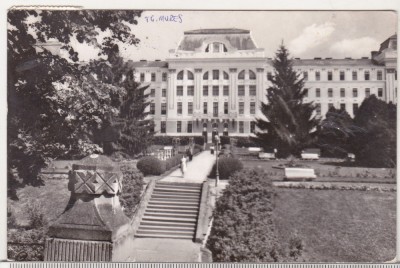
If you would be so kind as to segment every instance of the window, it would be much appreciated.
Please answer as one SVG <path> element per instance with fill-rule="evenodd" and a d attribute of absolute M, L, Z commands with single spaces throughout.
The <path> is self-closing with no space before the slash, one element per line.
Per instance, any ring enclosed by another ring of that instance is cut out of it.
<path fill-rule="evenodd" d="M 187 79 L 190 80 L 194 80 L 194 76 L 192 72 L 188 71 L 187 72 Z"/>
<path fill-rule="evenodd" d="M 155 90 L 153 87 L 150 91 L 150 97 L 155 97 Z"/>
<path fill-rule="evenodd" d="M 315 72 L 316 81 L 320 81 L 320 72 L 318 71 Z"/>
<path fill-rule="evenodd" d="M 205 102 L 203 104 L 203 114 L 208 114 L 208 104 L 209 103 Z"/>
<path fill-rule="evenodd" d="M 143 82 L 145 81 L 145 74 L 144 73 L 140 73 L 140 81 Z"/>
<path fill-rule="evenodd" d="M 383 97 L 383 89 L 382 88 L 378 88 L 378 97 Z"/>
<path fill-rule="evenodd" d="M 255 114 L 256 112 L 256 103 L 254 102 L 250 102 L 250 114 Z"/>
<path fill-rule="evenodd" d="M 151 73 L 151 80 L 152 82 L 156 81 L 156 74 L 155 73 Z"/>
<path fill-rule="evenodd" d="M 307 98 L 308 96 L 308 89 L 306 88 L 304 88 L 304 97 Z"/>
<path fill-rule="evenodd" d="M 345 80 L 345 72 L 344 71 L 340 71 L 340 80 L 343 81 Z"/>
<path fill-rule="evenodd" d="M 252 80 L 256 80 L 256 75 L 253 71 L 249 70 L 249 79 Z"/>
<path fill-rule="evenodd" d="M 249 95 L 252 96 L 256 96 L 256 86 L 254 85 L 250 85 L 249 88 Z"/>
<path fill-rule="evenodd" d="M 333 90 L 334 89 L 330 88 L 328 90 L 328 97 L 332 98 L 333 96 Z"/>
<path fill-rule="evenodd" d="M 333 106 L 334 108 L 333 103 L 328 103 L 328 112 Z"/>
<path fill-rule="evenodd" d="M 364 74 L 364 79 L 366 80 L 370 80 L 370 75 L 369 71 L 365 71 Z"/>
<path fill-rule="evenodd" d="M 182 72 L 181 70 L 177 75 L 177 80 L 183 80 L 184 74 L 183 70 Z"/>
<path fill-rule="evenodd" d="M 346 89 L 342 88 L 340 90 L 340 97 L 343 97 L 341 98 L 345 97 L 345 90 Z"/>
<path fill-rule="evenodd" d="M 306 81 L 308 80 L 308 73 L 309 72 L 305 71 L 303 73 L 303 80 Z"/>
<path fill-rule="evenodd" d="M 161 121 L 161 133 L 166 133 L 166 121 Z"/>
<path fill-rule="evenodd" d="M 213 70 L 212 72 L 213 76 L 213 80 L 219 80 L 219 70 Z"/>
<path fill-rule="evenodd" d="M 367 88 L 365 90 L 365 96 L 367 99 L 370 95 L 370 90 L 371 89 Z"/>
<path fill-rule="evenodd" d="M 229 96 L 229 86 L 223 86 L 223 96 Z"/>
<path fill-rule="evenodd" d="M 243 69 L 238 75 L 238 79 L 240 80 L 244 80 L 245 78 L 245 72 Z"/>
<path fill-rule="evenodd" d="M 224 71 L 223 74 L 223 79 L 225 80 L 229 80 L 229 76 L 227 72 Z"/>
<path fill-rule="evenodd" d="M 271 72 L 267 72 L 267 80 L 270 81 L 272 80 L 272 73 Z"/>
<path fill-rule="evenodd" d="M 341 103 L 340 105 L 340 109 L 341 111 L 345 111 L 346 107 L 346 104 L 345 103 Z"/>
<path fill-rule="evenodd" d="M 209 78 L 208 72 L 206 72 L 205 74 L 204 72 L 203 79 L 204 80 L 208 80 Z"/>
<path fill-rule="evenodd" d="M 243 121 L 239 121 L 239 133 L 244 133 L 244 122 Z"/>
<path fill-rule="evenodd" d="M 208 96 L 208 86 L 203 86 L 203 96 Z"/>
<path fill-rule="evenodd" d="M 354 103 L 353 106 L 353 115 L 355 116 L 357 112 L 359 107 L 358 103 Z"/>
<path fill-rule="evenodd" d="M 242 115 L 244 114 L 244 102 L 239 102 L 239 114 Z"/>
<path fill-rule="evenodd" d="M 182 113 L 182 102 L 178 102 L 177 105 L 177 114 L 181 115 Z"/>
<path fill-rule="evenodd" d="M 224 114 L 228 114 L 228 102 L 224 102 Z"/>
<path fill-rule="evenodd" d="M 353 71 L 352 74 L 352 80 L 355 81 L 358 79 L 357 76 L 357 71 Z"/>
<path fill-rule="evenodd" d="M 150 114 L 154 115 L 155 113 L 155 103 L 150 103 Z"/>
<path fill-rule="evenodd" d="M 215 42 L 215 43 L 212 44 L 213 48 L 213 52 L 216 53 L 220 52 L 220 43 Z"/>
<path fill-rule="evenodd" d="M 245 96 L 245 89 L 244 85 L 239 85 L 238 88 L 238 96 Z"/>
<path fill-rule="evenodd" d="M 381 70 L 378 70 L 377 73 L 377 80 L 382 80 L 383 78 L 383 74 Z"/>
<path fill-rule="evenodd" d="M 213 116 L 216 117 L 218 116 L 218 102 L 213 102 Z"/>
<path fill-rule="evenodd" d="M 177 96 L 183 96 L 183 86 L 177 86 Z"/>
<path fill-rule="evenodd" d="M 219 86 L 213 86 L 212 88 L 213 96 L 219 96 Z"/>
<path fill-rule="evenodd" d="M 167 113 L 167 104 L 165 103 L 161 103 L 161 113 L 162 115 L 166 115 Z"/>
<path fill-rule="evenodd" d="M 192 122 L 190 121 L 188 122 L 187 123 L 187 133 L 192 133 L 193 127 L 192 126 Z"/>
<path fill-rule="evenodd" d="M 181 133 L 182 129 L 182 122 L 181 121 L 177 121 L 177 132 L 180 133 Z"/>
<path fill-rule="evenodd" d="M 357 88 L 353 88 L 353 92 L 352 90 L 353 94 L 353 97 L 358 97 L 358 92 Z"/>
<path fill-rule="evenodd" d="M 321 94 L 320 89 L 321 88 L 317 88 L 316 91 L 316 97 L 320 97 Z"/>
<path fill-rule="evenodd" d="M 164 87 L 162 90 L 162 97 L 167 97 L 167 91 Z"/>
<path fill-rule="evenodd" d="M 194 96 L 194 86 L 188 86 L 187 89 L 187 96 Z"/>
<path fill-rule="evenodd" d="M 188 114 L 191 115 L 193 114 L 193 102 L 188 102 Z"/>
<path fill-rule="evenodd" d="M 332 81 L 332 72 L 330 71 L 328 71 L 327 75 L 328 81 Z"/>
<path fill-rule="evenodd" d="M 252 121 L 250 123 L 250 131 L 251 133 L 255 133 L 255 130 L 256 122 Z"/>
<path fill-rule="evenodd" d="M 162 80 L 163 82 L 167 81 L 167 74 L 168 73 L 164 72 L 162 74 Z"/>
<path fill-rule="evenodd" d="M 319 103 L 317 103 L 315 107 L 316 107 L 315 111 L 316 109 L 316 114 L 319 115 L 321 115 L 321 104 Z"/>

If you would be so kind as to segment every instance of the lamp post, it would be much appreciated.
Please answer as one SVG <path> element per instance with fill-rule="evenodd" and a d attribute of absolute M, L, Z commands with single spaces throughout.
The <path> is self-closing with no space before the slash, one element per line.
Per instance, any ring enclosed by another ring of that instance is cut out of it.
<path fill-rule="evenodd" d="M 219 168 L 218 157 L 219 159 L 218 153 L 218 149 L 220 141 L 220 139 L 218 135 L 216 135 L 215 138 L 215 145 L 216 161 L 216 182 L 215 186 L 217 187 L 219 182 Z"/>

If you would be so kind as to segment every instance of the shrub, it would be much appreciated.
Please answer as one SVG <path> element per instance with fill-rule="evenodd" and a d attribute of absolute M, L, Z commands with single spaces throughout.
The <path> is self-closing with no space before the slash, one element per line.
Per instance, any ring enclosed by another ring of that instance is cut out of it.
<path fill-rule="evenodd" d="M 168 171 L 173 168 L 179 165 L 182 158 L 182 154 L 178 154 L 164 161 L 165 163 L 165 170 Z"/>
<path fill-rule="evenodd" d="M 47 221 L 46 221 L 44 212 L 43 207 L 40 203 L 29 203 L 27 206 L 27 212 L 28 220 L 30 228 L 35 229 L 43 228 L 47 225 Z"/>
<path fill-rule="evenodd" d="M 234 139 L 235 141 L 235 146 L 240 147 L 259 147 L 259 144 L 252 139 L 248 137 L 230 137 L 230 140 Z"/>
<path fill-rule="evenodd" d="M 137 168 L 145 175 L 143 176 L 152 175 L 160 175 L 165 172 L 165 165 L 164 161 L 162 161 L 152 156 L 145 156 L 139 160 L 137 164 Z"/>
<path fill-rule="evenodd" d="M 204 137 L 202 136 L 155 136 L 153 142 L 154 144 L 159 145 L 173 145 L 173 141 L 175 138 L 179 138 L 180 140 L 180 144 L 178 145 L 187 145 L 189 144 L 189 140 L 190 138 L 194 138 L 194 142 L 195 144 L 204 145 Z"/>
<path fill-rule="evenodd" d="M 219 173 L 220 179 L 227 179 L 234 173 L 239 170 L 243 169 L 243 165 L 241 161 L 235 158 L 227 157 L 221 157 L 219 160 Z M 208 177 L 211 178 L 215 178 L 216 176 L 216 164 L 215 162 L 210 173 Z"/>
<path fill-rule="evenodd" d="M 230 137 L 228 136 L 221 136 L 220 139 L 221 145 L 231 144 L 230 143 Z"/>
<path fill-rule="evenodd" d="M 213 224 L 209 238 L 207 242 L 207 247 L 211 250 L 214 262 L 266 262 L 279 261 L 280 257 L 279 255 L 277 239 L 274 233 L 274 226 L 272 217 L 274 192 L 271 180 L 261 170 L 253 170 L 245 169 L 230 176 L 230 183 L 224 191 L 222 196 L 218 200 L 213 215 L 214 217 Z"/>
<path fill-rule="evenodd" d="M 8 229 L 7 237 L 8 241 L 7 250 L 7 254 L 9 259 L 19 261 L 43 261 L 44 257 L 44 241 L 46 230 L 45 228 L 33 229 L 27 230 L 19 228 L 20 229 Z"/>
<path fill-rule="evenodd" d="M 120 203 L 124 209 L 124 213 L 129 217 L 131 217 L 140 201 L 141 194 L 143 190 L 143 184 L 144 186 L 143 178 L 143 174 L 137 170 L 127 167 L 129 166 L 125 166 L 120 169 L 123 171 L 122 189 L 120 196 Z"/>

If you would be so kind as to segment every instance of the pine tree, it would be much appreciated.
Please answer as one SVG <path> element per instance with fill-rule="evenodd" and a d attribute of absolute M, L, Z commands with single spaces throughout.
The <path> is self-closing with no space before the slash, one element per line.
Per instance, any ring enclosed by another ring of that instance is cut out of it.
<path fill-rule="evenodd" d="M 256 134 L 256 141 L 264 147 L 269 149 L 274 148 L 278 149 L 277 157 L 286 157 L 290 155 L 299 155 L 302 149 L 311 145 L 314 140 L 316 128 L 318 126 L 319 120 L 312 115 L 315 108 L 312 103 L 302 103 L 306 93 L 303 87 L 304 85 L 303 79 L 300 79 L 298 74 L 292 69 L 292 61 L 289 57 L 289 52 L 282 43 L 273 61 L 273 66 L 275 70 L 274 75 L 271 80 L 272 86 L 267 89 L 267 97 L 268 103 L 261 103 L 261 110 L 265 118 L 258 118 L 255 123 L 259 130 Z"/>

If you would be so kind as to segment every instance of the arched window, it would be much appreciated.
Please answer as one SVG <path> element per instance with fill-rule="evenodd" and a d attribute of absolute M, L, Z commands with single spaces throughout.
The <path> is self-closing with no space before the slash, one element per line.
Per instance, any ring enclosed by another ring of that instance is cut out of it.
<path fill-rule="evenodd" d="M 256 76 L 254 72 L 250 70 L 249 71 L 249 79 L 252 80 L 256 80 Z"/>
<path fill-rule="evenodd" d="M 216 53 L 227 52 L 227 50 L 226 46 L 222 43 L 218 42 L 214 42 L 207 45 L 205 51 L 206 52 Z"/>
<path fill-rule="evenodd" d="M 203 128 L 207 128 L 208 125 L 205 121 L 203 124 Z"/>
<path fill-rule="evenodd" d="M 208 80 L 209 79 L 208 72 L 206 72 L 205 74 L 204 72 L 203 79 L 204 80 Z"/>
<path fill-rule="evenodd" d="M 245 78 L 245 72 L 243 69 L 240 73 L 239 71 L 238 78 L 240 80 L 244 80 Z"/>
<path fill-rule="evenodd" d="M 192 72 L 188 71 L 187 72 L 187 79 L 190 80 L 194 80 L 194 76 Z"/>
<path fill-rule="evenodd" d="M 177 74 L 177 80 L 183 80 L 184 73 L 185 72 L 181 71 Z"/>
<path fill-rule="evenodd" d="M 224 71 L 223 74 L 223 79 L 225 80 L 229 80 L 229 76 L 227 72 Z"/>
<path fill-rule="evenodd" d="M 214 129 L 218 127 L 218 124 L 214 122 L 213 124 L 212 122 L 212 128 Z"/>

